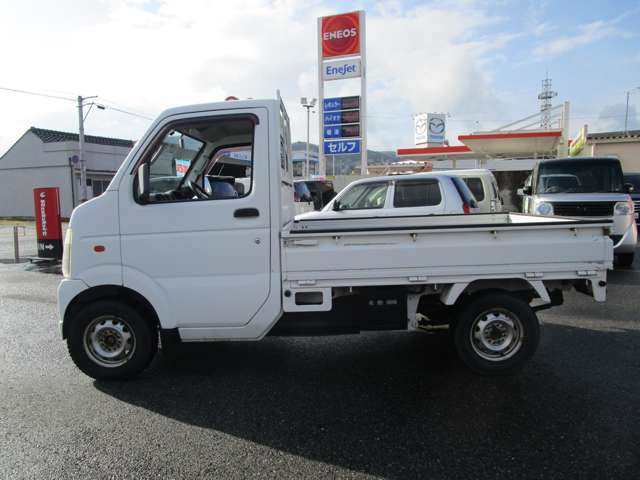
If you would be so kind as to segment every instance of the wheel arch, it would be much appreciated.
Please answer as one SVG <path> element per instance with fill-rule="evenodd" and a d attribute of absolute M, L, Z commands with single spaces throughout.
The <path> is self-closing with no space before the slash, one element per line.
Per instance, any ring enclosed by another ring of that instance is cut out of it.
<path fill-rule="evenodd" d="M 538 297 L 542 303 L 546 304 L 551 302 L 549 294 L 543 282 L 539 280 L 529 280 L 521 278 L 514 278 L 510 279 L 482 279 L 476 280 L 466 283 L 457 283 L 447 286 L 440 295 L 440 299 L 443 304 L 449 306 L 456 305 L 458 301 L 481 293 L 496 292 L 500 292 L 507 293 L 524 298 L 528 301 L 534 298 Z"/>
<path fill-rule="evenodd" d="M 115 300 L 123 302 L 134 308 L 157 328 L 161 328 L 159 318 L 157 313 L 150 302 L 142 295 L 134 290 L 120 285 L 99 285 L 87 289 L 78 294 L 69 304 L 66 309 L 63 320 L 62 329 L 63 340 L 67 338 L 70 318 L 83 307 L 95 301 L 102 300 Z"/>

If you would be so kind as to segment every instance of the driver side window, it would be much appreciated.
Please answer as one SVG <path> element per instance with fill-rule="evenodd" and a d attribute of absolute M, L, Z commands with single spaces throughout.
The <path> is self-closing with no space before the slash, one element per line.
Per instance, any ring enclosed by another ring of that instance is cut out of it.
<path fill-rule="evenodd" d="M 178 122 L 163 132 L 140 164 L 148 163 L 148 178 L 144 198 L 136 191 L 136 200 L 141 204 L 209 200 L 224 200 L 244 197 L 250 193 L 252 182 L 253 143 L 255 120 L 253 116 L 243 115 Z"/>

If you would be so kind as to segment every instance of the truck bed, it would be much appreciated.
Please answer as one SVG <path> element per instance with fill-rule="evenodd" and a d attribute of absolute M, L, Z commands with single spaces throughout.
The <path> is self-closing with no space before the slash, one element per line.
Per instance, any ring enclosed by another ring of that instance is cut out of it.
<path fill-rule="evenodd" d="M 308 287 L 426 284 L 449 284 L 484 279 L 521 278 L 531 280 L 563 280 L 579 278 L 606 278 L 606 270 L 613 267 L 612 242 L 608 235 L 611 224 L 610 220 L 587 220 L 557 217 L 544 217 L 513 213 L 493 214 L 396 217 L 383 217 L 295 220 L 283 232 L 283 279 L 286 286 L 297 290 Z"/>

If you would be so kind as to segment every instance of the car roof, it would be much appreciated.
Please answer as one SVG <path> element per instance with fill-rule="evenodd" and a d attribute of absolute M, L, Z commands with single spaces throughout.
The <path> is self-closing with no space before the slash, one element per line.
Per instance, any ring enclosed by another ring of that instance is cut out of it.
<path fill-rule="evenodd" d="M 354 181 L 349 184 L 350 185 L 365 183 L 376 182 L 382 182 L 386 181 L 411 179 L 432 178 L 449 178 L 453 175 L 444 174 L 440 172 L 422 172 L 420 173 L 408 174 L 379 176 L 362 178 Z"/>
<path fill-rule="evenodd" d="M 580 163 L 579 162 L 585 163 L 593 161 L 606 162 L 616 163 L 620 163 L 619 159 L 615 157 L 566 157 L 564 158 L 546 160 L 539 161 L 539 165 L 561 165 L 570 162 Z"/>
<path fill-rule="evenodd" d="M 493 178 L 493 173 L 488 169 L 475 168 L 477 169 L 454 169 L 438 171 L 436 172 L 439 173 L 457 176 L 492 176 Z"/>

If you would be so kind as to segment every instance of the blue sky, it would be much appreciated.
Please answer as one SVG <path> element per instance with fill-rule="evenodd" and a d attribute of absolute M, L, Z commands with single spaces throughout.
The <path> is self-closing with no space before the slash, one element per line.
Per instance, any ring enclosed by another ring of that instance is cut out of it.
<path fill-rule="evenodd" d="M 625 92 L 640 84 L 640 1 L 595 2 L 591 1 L 537 2 L 518 1 L 362 2 L 323 2 L 315 0 L 240 0 L 232 2 L 197 0 L 118 0 L 37 2 L 1 0 L 0 41 L 4 47 L 0 52 L 0 86 L 27 89 L 70 96 L 98 94 L 103 101 L 152 117 L 171 105 L 220 100 L 231 94 L 244 98 L 272 96 L 279 87 L 292 117 L 294 139 L 301 140 L 305 134 L 305 119 L 298 97 L 317 95 L 316 17 L 361 8 L 367 11 L 367 34 L 369 119 L 368 130 L 371 148 L 392 150 L 412 144 L 412 114 L 422 111 L 449 112 L 448 137 L 455 145 L 458 134 L 494 128 L 538 111 L 540 83 L 547 71 L 558 94 L 557 102 L 570 100 L 572 133 L 588 122 L 590 132 L 623 128 Z M 0 153 L 30 126 L 75 131 L 78 124 L 73 104 L 0 92 Z M 92 112 L 87 123 L 87 133 L 137 139 L 143 134 L 150 121 L 112 111 Z M 631 94 L 630 128 L 640 128 L 640 91 Z M 344 94 L 356 93 L 353 82 L 333 83 L 327 93 Z M 312 140 L 317 140 L 317 119 L 313 118 Z"/>

